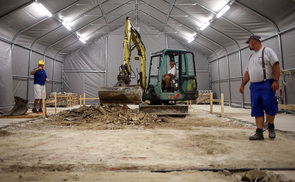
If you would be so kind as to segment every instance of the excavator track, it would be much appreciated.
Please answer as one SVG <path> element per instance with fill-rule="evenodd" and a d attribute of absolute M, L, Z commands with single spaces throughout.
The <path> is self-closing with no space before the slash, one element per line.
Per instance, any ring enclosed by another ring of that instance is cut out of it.
<path fill-rule="evenodd" d="M 148 105 L 142 104 L 139 106 L 139 110 L 147 113 L 151 113 L 155 114 L 159 116 L 163 115 L 168 116 L 168 115 L 173 116 L 184 116 L 188 115 L 188 106 L 186 105 Z"/>

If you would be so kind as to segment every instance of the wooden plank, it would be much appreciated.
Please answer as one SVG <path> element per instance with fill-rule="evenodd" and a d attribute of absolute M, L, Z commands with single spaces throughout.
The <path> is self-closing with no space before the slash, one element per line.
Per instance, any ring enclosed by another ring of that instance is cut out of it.
<path fill-rule="evenodd" d="M 43 118 L 47 117 L 46 116 L 46 107 L 45 98 L 45 94 L 43 91 L 42 95 L 42 99 L 43 111 Z"/>
<path fill-rule="evenodd" d="M 42 117 L 42 113 L 38 114 L 34 113 L 35 114 L 27 114 L 23 115 L 11 116 L 0 116 L 0 118 L 29 118 Z"/>
<path fill-rule="evenodd" d="M 58 93 L 54 92 L 54 99 L 55 103 L 54 101 L 55 107 L 55 114 L 57 114 L 57 94 Z"/>
<path fill-rule="evenodd" d="M 50 100 L 46 101 L 46 104 L 54 104 L 55 102 L 55 100 Z M 61 101 L 66 99 L 67 98 L 62 98 L 56 101 L 57 103 Z M 59 97 L 58 95 L 57 97 Z"/>
<path fill-rule="evenodd" d="M 187 106 L 188 104 L 190 109 L 192 104 L 191 100 L 187 100 Z"/>
<path fill-rule="evenodd" d="M 221 93 L 221 117 L 224 117 L 224 95 L 225 94 Z"/>
<path fill-rule="evenodd" d="M 295 111 L 295 105 L 288 105 L 282 104 L 278 104 L 279 109 L 291 110 Z"/>
<path fill-rule="evenodd" d="M 210 112 L 212 115 L 213 111 L 213 92 L 211 92 L 210 95 Z"/>
<path fill-rule="evenodd" d="M 63 106 L 70 107 L 74 105 L 78 105 L 79 103 L 79 95 L 70 93 L 66 93 L 61 95 L 59 95 L 55 92 L 53 92 L 53 99 L 52 96 L 50 98 L 52 99 L 45 102 L 48 104 L 50 105 L 48 106 L 55 106 L 56 104 L 57 108 L 59 106 Z"/>
<path fill-rule="evenodd" d="M 197 104 L 201 103 L 211 98 L 209 97 L 211 96 L 209 96 L 205 98 L 200 101 L 197 102 Z"/>

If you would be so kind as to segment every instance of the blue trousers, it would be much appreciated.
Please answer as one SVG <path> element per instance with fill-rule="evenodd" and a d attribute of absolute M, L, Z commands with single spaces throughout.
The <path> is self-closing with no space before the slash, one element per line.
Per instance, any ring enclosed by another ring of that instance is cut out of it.
<path fill-rule="evenodd" d="M 265 112 L 265 113 L 271 116 L 274 116 L 278 110 L 278 103 L 275 96 L 275 91 L 271 90 L 271 86 L 274 80 L 270 79 L 271 80 L 268 80 L 256 83 L 252 83 L 250 84 L 251 102 L 251 116 L 253 117 L 257 117 L 264 116 L 264 110 Z"/>

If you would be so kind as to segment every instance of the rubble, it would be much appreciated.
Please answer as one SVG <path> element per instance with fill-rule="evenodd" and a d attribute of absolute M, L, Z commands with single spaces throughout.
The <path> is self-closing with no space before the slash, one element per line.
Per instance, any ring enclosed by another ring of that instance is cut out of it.
<path fill-rule="evenodd" d="M 121 105 L 117 104 L 106 104 L 104 105 L 99 105 L 83 106 L 79 108 L 75 109 L 62 111 L 55 115 L 50 116 L 47 120 L 51 125 L 76 126 L 84 128 L 93 129 L 122 129 L 131 126 L 152 127 L 153 124 L 167 122 L 167 120 L 159 118 L 156 115 L 139 111 L 139 109 L 134 109 L 126 108 Z"/>

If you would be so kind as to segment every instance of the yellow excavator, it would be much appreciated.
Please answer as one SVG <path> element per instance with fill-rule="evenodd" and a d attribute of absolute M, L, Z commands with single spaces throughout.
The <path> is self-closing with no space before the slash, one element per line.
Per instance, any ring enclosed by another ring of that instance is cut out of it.
<path fill-rule="evenodd" d="M 104 87 L 100 88 L 99 92 L 100 103 L 111 103 L 134 104 L 138 104 L 142 103 L 142 97 L 145 92 L 146 84 L 145 61 L 146 63 L 145 47 L 138 32 L 132 25 L 128 16 L 125 23 L 124 49 L 124 64 L 120 66 L 120 72 L 117 77 L 118 82 L 112 87 Z M 130 62 L 131 56 L 131 52 L 135 47 L 138 51 L 138 55 L 136 58 L 137 60 L 141 59 L 140 85 L 130 86 L 131 78 L 131 66 Z M 135 44 L 132 46 L 132 42 Z"/>
<path fill-rule="evenodd" d="M 185 50 L 173 49 L 164 49 L 151 54 L 148 78 L 146 75 L 146 60 L 145 47 L 138 32 L 127 17 L 125 23 L 124 50 L 124 63 L 120 67 L 120 71 L 117 77 L 118 82 L 112 87 L 103 87 L 99 89 L 98 93 L 101 103 L 135 104 L 139 104 L 140 110 L 161 115 L 185 115 L 188 111 L 188 106 L 185 104 L 179 104 L 179 101 L 194 100 L 198 98 L 197 86 L 197 82 L 194 57 L 193 53 Z M 132 71 L 130 62 L 131 58 L 131 52 L 136 48 L 139 54 L 134 58 L 141 61 L 141 69 L 139 76 L 138 85 L 130 85 L 131 81 L 131 75 Z M 175 75 L 171 76 L 168 85 L 164 82 L 162 77 L 166 74 L 169 69 L 169 62 L 174 61 L 175 71 Z"/>

